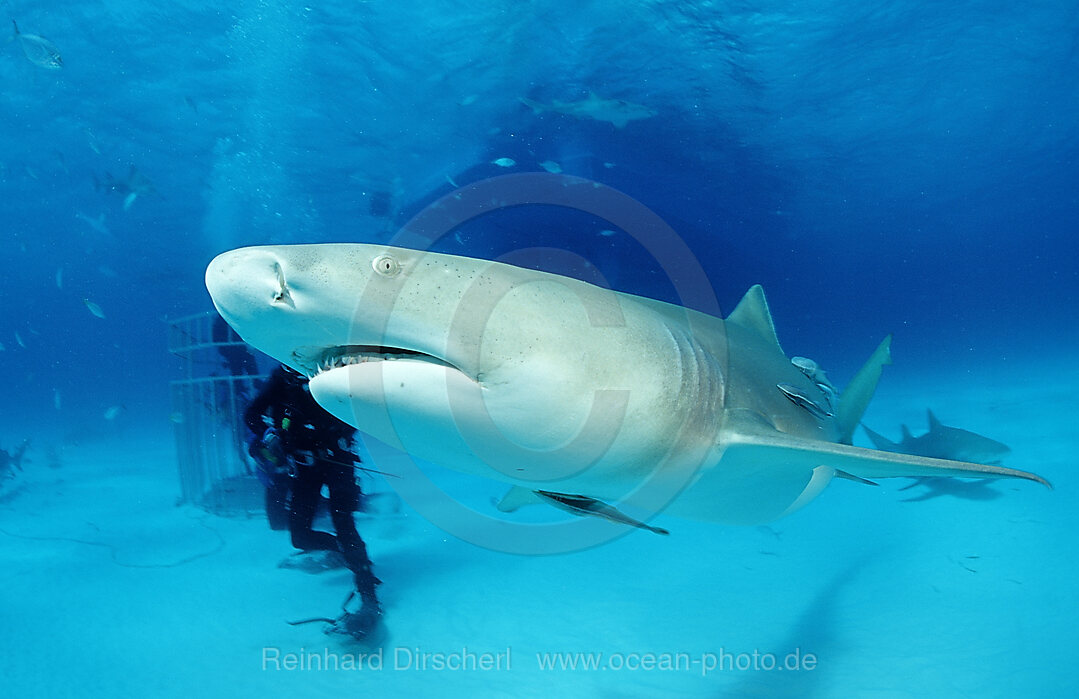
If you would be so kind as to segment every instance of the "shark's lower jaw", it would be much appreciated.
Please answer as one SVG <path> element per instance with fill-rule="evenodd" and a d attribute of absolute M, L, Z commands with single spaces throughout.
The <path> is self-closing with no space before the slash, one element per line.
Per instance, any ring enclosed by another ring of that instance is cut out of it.
<path fill-rule="evenodd" d="M 370 362 L 403 360 L 418 361 L 443 366 L 460 371 L 458 368 L 435 356 L 408 349 L 371 345 L 342 345 L 323 348 L 301 348 L 293 351 L 292 355 L 299 369 L 310 379 L 322 373 L 349 366 Z"/>

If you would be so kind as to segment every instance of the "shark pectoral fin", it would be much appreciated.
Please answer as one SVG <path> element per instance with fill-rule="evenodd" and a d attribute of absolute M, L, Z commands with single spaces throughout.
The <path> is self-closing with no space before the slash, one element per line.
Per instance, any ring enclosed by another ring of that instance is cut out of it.
<path fill-rule="evenodd" d="M 863 479 L 902 477 L 916 477 L 1007 478 L 1030 480 L 1052 488 L 1050 483 L 1038 475 L 1020 470 L 989 465 L 916 456 L 793 437 L 780 433 L 772 435 L 745 435 L 742 441 L 777 451 L 772 458 L 778 461 L 785 461 L 788 465 L 801 464 L 808 469 L 822 464 Z"/>
<path fill-rule="evenodd" d="M 513 512 L 525 506 L 545 502 L 535 491 L 519 486 L 512 486 L 501 499 L 495 503 L 496 508 L 502 512 Z"/>
<path fill-rule="evenodd" d="M 536 495 L 559 508 L 580 516 L 597 516 L 618 523 L 625 524 L 650 531 L 662 535 L 670 535 L 668 530 L 652 526 L 628 516 L 614 507 L 596 499 L 581 495 L 566 494 L 547 491 L 534 491 Z"/>
<path fill-rule="evenodd" d="M 842 444 L 848 445 L 852 443 L 854 432 L 874 394 L 884 366 L 892 363 L 890 352 L 891 335 L 887 335 L 870 357 L 843 391 L 840 396 L 836 413 L 836 419 L 840 433 L 838 441 Z"/>

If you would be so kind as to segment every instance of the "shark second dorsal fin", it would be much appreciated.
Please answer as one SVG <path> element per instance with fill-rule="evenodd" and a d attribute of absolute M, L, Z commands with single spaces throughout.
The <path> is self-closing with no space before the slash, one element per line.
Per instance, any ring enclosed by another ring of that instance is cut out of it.
<path fill-rule="evenodd" d="M 782 352 L 776 333 L 773 320 L 762 287 L 754 284 L 745 294 L 732 313 L 728 316 L 727 321 L 754 331 Z"/>
<path fill-rule="evenodd" d="M 887 335 L 841 394 L 836 412 L 836 419 L 840 432 L 839 443 L 848 445 L 852 443 L 853 435 L 875 391 L 884 366 L 892 364 L 890 352 L 891 335 Z"/>
<path fill-rule="evenodd" d="M 927 409 L 927 414 L 929 430 L 931 432 L 941 427 L 942 425 L 938 419 L 935 416 L 930 409 Z"/>
<path fill-rule="evenodd" d="M 901 443 L 905 443 L 913 439 L 913 436 L 908 428 L 905 424 L 901 424 Z"/>

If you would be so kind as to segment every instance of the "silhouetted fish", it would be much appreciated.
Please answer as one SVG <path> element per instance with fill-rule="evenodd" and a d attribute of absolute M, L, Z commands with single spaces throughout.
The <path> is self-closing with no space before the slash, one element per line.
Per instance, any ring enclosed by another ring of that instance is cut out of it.
<path fill-rule="evenodd" d="M 62 58 L 56 46 L 46 39 L 37 35 L 21 33 L 16 22 L 12 20 L 14 28 L 14 38 L 18 40 L 26 58 L 31 62 L 39 67 L 51 70 L 58 70 L 63 67 Z"/>

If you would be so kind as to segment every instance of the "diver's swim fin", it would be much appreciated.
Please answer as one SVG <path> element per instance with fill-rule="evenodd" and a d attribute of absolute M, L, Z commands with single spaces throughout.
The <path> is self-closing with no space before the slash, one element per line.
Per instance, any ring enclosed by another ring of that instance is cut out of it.
<path fill-rule="evenodd" d="M 317 622 L 323 622 L 327 624 L 323 632 L 328 635 L 340 635 L 349 637 L 356 641 L 372 646 L 381 644 L 387 633 L 383 621 L 383 609 L 380 603 L 374 599 L 363 603 L 359 610 L 352 612 L 347 609 L 349 604 L 358 594 L 353 590 L 342 605 L 343 613 L 335 619 L 324 617 L 318 617 L 286 622 L 290 625 L 294 626 Z"/>
<path fill-rule="evenodd" d="M 324 629 L 324 633 L 348 636 L 357 641 L 368 643 L 377 643 L 384 630 L 382 619 L 384 614 L 380 605 L 365 604 L 356 612 L 345 612 L 332 623 Z"/>

